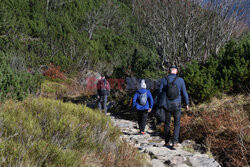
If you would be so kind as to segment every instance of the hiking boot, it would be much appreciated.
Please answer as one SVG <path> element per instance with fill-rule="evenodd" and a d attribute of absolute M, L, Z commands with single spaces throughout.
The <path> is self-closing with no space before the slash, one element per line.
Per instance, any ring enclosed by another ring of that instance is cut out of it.
<path fill-rule="evenodd" d="M 142 131 L 140 133 L 143 135 L 146 133 Z"/>
<path fill-rule="evenodd" d="M 167 142 L 165 142 L 164 146 L 166 147 L 170 147 L 171 146 L 170 142 L 165 143 Z"/>
<path fill-rule="evenodd" d="M 174 148 L 181 146 L 178 144 L 180 143 L 173 143 L 172 146 Z"/>

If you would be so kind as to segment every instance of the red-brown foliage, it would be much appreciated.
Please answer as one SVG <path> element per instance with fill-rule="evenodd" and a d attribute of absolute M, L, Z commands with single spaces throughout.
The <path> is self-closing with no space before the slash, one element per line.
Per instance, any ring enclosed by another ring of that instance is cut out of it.
<path fill-rule="evenodd" d="M 61 73 L 61 67 L 59 66 L 55 66 L 54 64 L 50 63 L 48 68 L 43 71 L 43 75 L 53 79 L 64 79 L 62 80 L 66 79 L 65 75 L 62 71 Z"/>
<path fill-rule="evenodd" d="M 194 115 L 190 116 L 184 115 L 182 118 L 182 122 L 181 135 L 183 139 L 190 139 L 194 140 L 199 143 L 204 143 L 217 159 L 223 166 L 249 166 L 249 154 L 250 146 L 249 137 L 250 133 L 249 128 L 249 120 L 248 111 L 250 103 L 249 102 L 249 97 L 239 96 L 234 97 L 227 97 L 223 99 L 214 99 L 211 103 L 204 105 L 199 106 L 193 110 Z"/>

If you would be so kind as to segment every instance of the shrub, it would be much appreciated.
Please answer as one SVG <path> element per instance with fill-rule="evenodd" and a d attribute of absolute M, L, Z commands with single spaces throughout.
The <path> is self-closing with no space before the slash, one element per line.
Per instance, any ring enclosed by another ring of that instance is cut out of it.
<path fill-rule="evenodd" d="M 0 52 L 0 61 L 1 65 L 0 70 L 0 101 L 11 98 L 14 99 L 21 100 L 27 96 L 29 94 L 35 94 L 38 90 L 40 87 L 42 81 L 42 77 L 39 73 L 31 74 L 26 71 L 22 70 L 18 70 L 10 66 L 11 59 L 11 55 L 7 55 L 2 52 Z"/>
<path fill-rule="evenodd" d="M 205 104 L 201 104 L 192 108 L 193 116 L 188 116 L 186 115 L 182 116 L 182 128 L 180 134 L 183 140 L 195 140 L 196 142 L 205 144 L 207 146 L 207 150 L 212 152 L 216 159 L 224 166 L 249 166 L 248 161 L 249 157 L 248 150 L 250 149 L 249 128 L 248 124 L 249 120 L 249 112 L 250 102 L 249 96 L 238 95 L 234 97 L 230 96 L 225 96 L 219 99 L 213 98 L 211 102 Z"/>
<path fill-rule="evenodd" d="M 217 77 L 221 78 L 220 82 L 218 84 L 221 89 L 226 91 L 227 92 L 233 92 L 237 93 L 249 91 L 250 73 L 250 56 L 249 58 L 250 52 L 250 35 L 243 37 L 243 39 L 239 41 L 232 40 L 226 45 L 224 49 L 222 49 L 218 56 L 219 61 L 218 70 L 220 75 Z"/>
<path fill-rule="evenodd" d="M 207 100 L 221 92 L 228 93 L 244 93 L 249 91 L 250 73 L 250 69 L 249 65 L 250 61 L 250 35 L 244 37 L 239 41 L 232 40 L 223 48 L 222 48 L 217 56 L 210 57 L 205 64 L 198 64 L 196 61 L 189 64 L 187 66 L 183 71 L 184 78 L 188 88 L 188 92 L 195 102 Z"/>
<path fill-rule="evenodd" d="M 61 72 L 61 67 L 59 66 L 55 66 L 54 64 L 50 63 L 48 69 L 46 69 L 43 71 L 43 75 L 52 79 L 60 79 L 65 80 L 66 78 L 63 72 Z"/>
<path fill-rule="evenodd" d="M 214 76 L 207 72 L 208 70 L 207 68 L 198 64 L 196 61 L 188 65 L 184 71 L 184 79 L 186 83 L 187 87 L 187 90 L 189 94 L 191 99 L 195 102 L 202 101 L 209 99 L 218 93 L 218 89 L 216 85 L 216 81 L 214 80 Z"/>
<path fill-rule="evenodd" d="M 142 22 L 138 17 L 134 17 L 130 4 L 123 1 L 115 1 L 99 0 L 95 1 L 89 0 L 84 1 L 78 0 L 68 3 L 62 3 L 58 1 L 46 1 L 49 2 L 30 0 L 14 0 L 16 1 L 3 0 L 0 7 L 2 22 L 0 30 L 0 50 L 7 52 L 19 53 L 19 56 L 25 59 L 27 66 L 34 68 L 51 63 L 59 66 L 68 73 L 90 69 L 100 72 L 104 72 L 108 74 L 106 75 L 120 78 L 128 75 L 123 73 L 130 67 L 135 65 L 132 69 L 136 74 L 145 77 L 156 77 L 161 70 L 159 61 L 153 42 L 149 37 L 149 33 L 141 27 Z M 138 49 L 138 56 L 133 54 L 135 49 Z M 97 12 L 94 20 L 90 20 L 95 14 Z"/>
<path fill-rule="evenodd" d="M 118 129 L 111 124 L 110 118 L 104 116 L 98 111 L 94 111 L 84 106 L 72 104 L 73 103 L 64 103 L 60 101 L 41 98 L 37 98 L 33 99 L 27 99 L 22 102 L 8 101 L 2 106 L 0 114 L 0 126 L 1 130 L 0 139 L 0 163 L 4 166 L 83 166 L 100 164 L 98 166 L 110 166 L 106 164 L 113 166 L 121 165 L 124 166 L 130 166 L 133 164 L 140 164 L 137 166 L 142 166 L 143 157 L 134 150 L 118 140 L 121 133 Z"/>

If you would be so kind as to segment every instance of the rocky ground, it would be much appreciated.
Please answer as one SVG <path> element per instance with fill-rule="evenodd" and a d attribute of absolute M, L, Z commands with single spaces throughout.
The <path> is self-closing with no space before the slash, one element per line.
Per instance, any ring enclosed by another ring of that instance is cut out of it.
<path fill-rule="evenodd" d="M 151 162 L 153 167 L 220 167 L 219 163 L 210 155 L 210 156 L 203 150 L 201 146 L 191 141 L 184 141 L 177 146 L 179 147 L 173 148 L 170 146 L 164 146 L 165 143 L 163 138 L 159 134 L 159 133 L 154 130 L 147 125 L 146 132 L 143 136 L 138 133 L 137 123 L 132 121 L 128 120 L 121 119 L 113 116 L 110 116 L 115 126 L 119 127 L 123 133 L 122 138 L 139 149 L 140 152 L 147 153 L 151 156 Z"/>

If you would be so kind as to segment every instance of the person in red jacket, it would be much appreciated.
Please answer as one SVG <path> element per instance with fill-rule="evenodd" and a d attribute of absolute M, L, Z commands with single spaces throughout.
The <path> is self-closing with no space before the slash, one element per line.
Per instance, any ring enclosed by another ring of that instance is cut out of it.
<path fill-rule="evenodd" d="M 98 81 L 97 86 L 97 90 L 98 106 L 101 113 L 103 107 L 104 109 L 105 116 L 107 113 L 107 97 L 109 96 L 110 92 L 110 87 L 109 82 L 105 79 L 105 75 L 103 74 L 101 74 L 101 79 Z"/>

